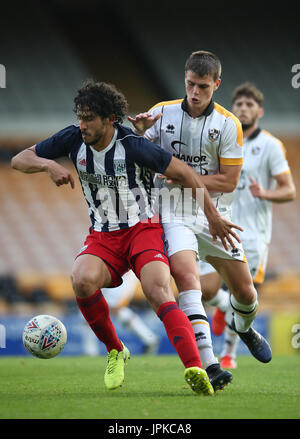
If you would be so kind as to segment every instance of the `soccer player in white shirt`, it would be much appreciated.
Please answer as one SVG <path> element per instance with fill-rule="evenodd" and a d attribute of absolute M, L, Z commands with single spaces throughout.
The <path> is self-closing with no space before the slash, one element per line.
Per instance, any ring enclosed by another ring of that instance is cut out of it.
<path fill-rule="evenodd" d="M 199 51 L 191 54 L 185 65 L 185 79 L 186 97 L 178 100 L 158 103 L 148 112 L 129 119 L 134 125 L 136 132 L 154 142 L 194 168 L 209 191 L 220 214 L 224 217 L 231 219 L 231 207 L 233 199 L 233 192 L 239 180 L 243 159 L 242 141 L 243 137 L 240 122 L 235 116 L 212 100 L 213 93 L 220 87 L 221 64 L 218 58 L 210 52 Z M 171 218 L 165 219 L 162 211 L 162 221 L 169 246 L 168 251 L 171 269 L 179 291 L 179 304 L 192 323 L 202 361 L 213 384 L 215 376 L 219 374 L 220 366 L 213 353 L 209 326 L 203 305 L 198 267 L 196 261 L 196 255 L 210 263 L 222 276 L 232 293 L 231 300 L 234 311 L 232 324 L 251 352 L 261 362 L 270 362 L 272 355 L 270 347 L 265 339 L 253 329 L 251 325 L 255 317 L 257 308 L 257 296 L 242 246 L 238 242 L 234 242 L 234 248 L 230 248 L 220 240 L 211 239 L 205 219 L 194 221 L 193 211 L 183 215 L 175 208 Z M 221 386 L 230 380 L 230 376 L 223 375 Z"/>
<path fill-rule="evenodd" d="M 243 227 L 244 231 L 242 235 L 243 244 L 253 281 L 256 286 L 261 285 L 264 280 L 272 229 L 272 203 L 283 203 L 293 200 L 296 195 L 295 187 L 290 169 L 287 161 L 285 148 L 281 141 L 265 130 L 259 128 L 259 120 L 264 114 L 264 94 L 251 83 L 243 83 L 234 90 L 232 102 L 232 110 L 242 123 L 244 142 L 244 162 L 239 182 L 236 190 L 233 205 L 233 220 Z M 218 307 L 213 317 L 212 324 L 212 330 L 217 335 L 221 334 L 225 328 L 225 311 L 228 319 L 225 333 L 225 342 L 221 357 L 221 366 L 225 368 L 235 368 L 237 365 L 235 360 L 238 343 L 238 338 L 230 326 L 231 307 L 228 293 L 222 289 L 218 290 L 221 280 L 219 276 L 211 266 L 200 264 L 200 273 L 206 275 L 200 277 L 203 289 L 203 299 L 209 304 Z"/>

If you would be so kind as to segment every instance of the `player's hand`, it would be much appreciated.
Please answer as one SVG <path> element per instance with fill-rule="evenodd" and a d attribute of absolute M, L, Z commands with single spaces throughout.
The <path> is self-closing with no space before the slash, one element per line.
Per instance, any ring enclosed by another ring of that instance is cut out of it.
<path fill-rule="evenodd" d="M 47 168 L 47 172 L 51 179 L 56 185 L 57 186 L 59 186 L 70 183 L 72 190 L 75 186 L 75 183 L 73 178 L 71 174 L 66 168 L 59 164 L 53 161 L 53 162 L 48 165 Z"/>
<path fill-rule="evenodd" d="M 226 251 L 230 250 L 228 249 L 228 243 L 233 249 L 237 247 L 232 239 L 233 236 L 240 244 L 241 240 L 237 233 L 233 230 L 233 228 L 244 232 L 243 228 L 233 223 L 227 219 L 220 216 L 220 215 L 215 217 L 209 223 L 209 229 L 211 234 L 213 238 L 213 242 L 216 243 L 219 236 Z"/>
<path fill-rule="evenodd" d="M 250 178 L 251 184 L 249 187 L 250 190 L 254 198 L 264 199 L 265 195 L 265 191 L 263 187 L 251 177 Z"/>
<path fill-rule="evenodd" d="M 153 117 L 151 113 L 149 112 L 145 112 L 147 113 L 141 113 L 137 115 L 133 118 L 129 116 L 128 115 L 128 120 L 132 123 L 135 129 L 138 134 L 143 135 L 147 129 L 151 128 L 162 115 L 162 113 L 160 113 Z"/>

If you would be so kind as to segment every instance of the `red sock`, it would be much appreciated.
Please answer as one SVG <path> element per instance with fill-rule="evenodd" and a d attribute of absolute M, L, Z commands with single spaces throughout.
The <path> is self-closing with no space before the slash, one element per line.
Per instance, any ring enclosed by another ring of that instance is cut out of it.
<path fill-rule="evenodd" d="M 166 302 L 159 307 L 157 314 L 164 324 L 169 340 L 177 352 L 182 362 L 186 368 L 195 366 L 202 367 L 199 352 L 197 346 L 193 329 L 189 320 L 182 310 L 180 310 L 176 302 Z"/>
<path fill-rule="evenodd" d="M 81 312 L 89 325 L 99 340 L 103 342 L 109 352 L 113 349 L 120 351 L 124 348 L 123 347 L 117 335 L 116 331 L 110 318 L 109 308 L 107 302 L 102 294 L 100 288 L 91 296 L 86 298 L 82 298 L 76 297 L 77 303 Z"/>

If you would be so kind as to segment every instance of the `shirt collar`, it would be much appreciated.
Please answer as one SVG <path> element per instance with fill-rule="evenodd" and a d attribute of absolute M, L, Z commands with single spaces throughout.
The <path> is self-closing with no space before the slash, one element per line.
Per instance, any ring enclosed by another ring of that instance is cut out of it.
<path fill-rule="evenodd" d="M 259 129 L 258 127 L 251 135 L 247 137 L 247 140 L 252 140 L 258 136 L 261 131 L 260 127 Z"/>
<path fill-rule="evenodd" d="M 205 109 L 202 113 L 202 114 L 197 117 L 208 116 L 213 112 L 214 108 L 214 102 L 211 100 L 207 107 Z M 184 99 L 182 102 L 181 106 L 182 110 L 189 114 L 188 110 L 187 101 L 187 97 L 186 95 Z"/>

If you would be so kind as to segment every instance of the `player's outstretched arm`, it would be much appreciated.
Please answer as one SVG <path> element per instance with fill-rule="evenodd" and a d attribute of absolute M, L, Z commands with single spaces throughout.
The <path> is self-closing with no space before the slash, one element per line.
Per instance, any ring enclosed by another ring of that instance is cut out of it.
<path fill-rule="evenodd" d="M 225 249 L 228 250 L 228 242 L 232 248 L 236 248 L 233 241 L 232 242 L 231 235 L 240 243 L 240 237 L 232 230 L 234 228 L 243 231 L 241 227 L 233 223 L 222 217 L 217 210 L 212 200 L 206 187 L 202 182 L 199 175 L 190 167 L 180 160 L 174 157 L 172 157 L 171 161 L 164 173 L 166 177 L 172 180 L 175 184 L 179 184 L 187 188 L 192 188 L 193 197 L 198 201 L 198 203 L 203 210 L 209 223 L 211 233 L 215 242 L 218 236 L 221 240 Z M 201 200 L 198 199 L 199 195 L 199 188 L 203 189 L 204 199 L 204 205 L 201 205 Z"/>
<path fill-rule="evenodd" d="M 70 183 L 71 187 L 74 188 L 75 184 L 74 180 L 70 172 L 65 168 L 61 165 L 52 160 L 40 157 L 36 154 L 35 145 L 22 151 L 12 158 L 11 163 L 12 168 L 24 173 L 28 173 L 47 172 L 53 182 L 58 186 Z"/>

